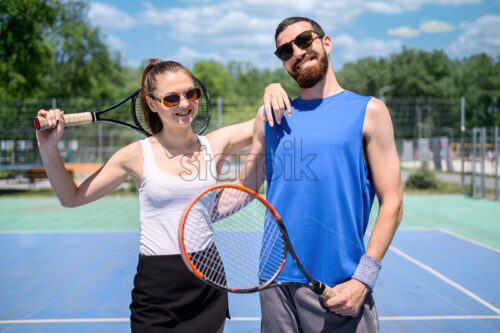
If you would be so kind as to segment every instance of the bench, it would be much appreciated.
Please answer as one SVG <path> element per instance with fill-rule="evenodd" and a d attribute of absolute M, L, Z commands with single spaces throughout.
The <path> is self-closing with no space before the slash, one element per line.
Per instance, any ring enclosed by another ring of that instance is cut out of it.
<path fill-rule="evenodd" d="M 35 186 L 35 180 L 48 179 L 48 177 L 44 168 L 31 168 L 24 170 L 25 177 L 29 179 L 31 185 Z M 68 171 L 73 178 L 73 171 L 69 168 Z"/>

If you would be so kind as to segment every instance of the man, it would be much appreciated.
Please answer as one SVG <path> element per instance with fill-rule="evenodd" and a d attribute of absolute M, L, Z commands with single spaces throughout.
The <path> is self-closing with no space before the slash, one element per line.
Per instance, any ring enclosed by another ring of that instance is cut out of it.
<path fill-rule="evenodd" d="M 378 332 L 378 318 L 371 293 L 382 261 L 402 217 L 402 192 L 398 154 L 395 147 L 392 123 L 386 106 L 379 99 L 361 96 L 343 89 L 337 81 L 329 57 L 332 47 L 332 40 L 315 21 L 305 18 L 293 17 L 283 20 L 277 28 L 275 38 L 277 49 L 275 53 L 283 62 L 284 67 L 300 86 L 300 97 L 291 102 L 279 84 L 272 84 L 266 88 L 264 103 L 267 123 L 255 121 L 252 153 L 243 170 L 239 183 L 257 189 L 267 177 L 267 197 L 282 217 L 298 257 L 313 277 L 333 287 L 338 295 L 323 302 L 309 288 L 292 285 L 269 289 L 261 293 L 262 332 Z M 289 258 L 277 281 L 307 282 Z M 375 193 L 381 206 L 366 249 L 363 241 Z M 289 116 L 293 109 L 293 117 L 272 118 L 271 108 L 275 111 L 287 109 Z"/>

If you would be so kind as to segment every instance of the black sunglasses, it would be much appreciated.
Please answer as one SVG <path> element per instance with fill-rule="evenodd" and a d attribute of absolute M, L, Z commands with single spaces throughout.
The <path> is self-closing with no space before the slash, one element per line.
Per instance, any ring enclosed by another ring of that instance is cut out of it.
<path fill-rule="evenodd" d="M 175 106 L 179 104 L 181 100 L 181 96 L 177 93 L 173 93 L 166 96 L 162 99 L 158 98 L 154 96 L 150 96 L 152 99 L 158 102 L 162 103 L 167 107 L 171 107 Z M 183 94 L 185 98 L 189 101 L 194 101 L 198 100 L 201 96 L 202 93 L 201 88 L 188 88 Z"/>
<path fill-rule="evenodd" d="M 293 54 L 293 48 L 292 44 L 294 44 L 303 50 L 308 48 L 311 45 L 315 38 L 322 38 L 324 35 L 313 30 L 309 30 L 301 33 L 293 40 L 287 43 L 283 44 L 279 47 L 277 49 L 274 53 L 280 60 L 285 61 L 291 58 Z M 313 33 L 319 35 L 314 38 Z"/>

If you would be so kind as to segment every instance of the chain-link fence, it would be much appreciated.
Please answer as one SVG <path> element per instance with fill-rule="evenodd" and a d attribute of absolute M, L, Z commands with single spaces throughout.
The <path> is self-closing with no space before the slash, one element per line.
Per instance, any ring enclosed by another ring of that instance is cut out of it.
<path fill-rule="evenodd" d="M 19 101 L 0 101 L 0 126 L 2 130 L 0 134 L 0 164 L 3 169 L 16 166 L 38 165 L 42 162 L 38 152 L 34 124 L 34 119 L 39 109 L 59 108 L 67 113 L 73 113 L 89 111 L 98 111 L 112 105 L 117 101 L 104 99 L 100 100 L 76 99 L 45 99 L 47 100 Z M 120 148 L 143 137 L 142 135 L 126 127 L 104 122 L 98 122 L 93 124 L 71 127 L 67 127 L 63 137 L 59 144 L 59 149 L 64 161 L 77 163 L 88 162 L 101 162 L 105 161 Z M 116 119 L 125 120 L 130 117 L 130 106 L 128 102 L 118 108 L 107 113 L 105 117 Z M 215 118 L 205 132 L 209 132 L 215 128 L 217 121 Z"/>
<path fill-rule="evenodd" d="M 499 199 L 499 166 L 500 160 L 499 156 L 500 146 L 499 127 L 483 127 L 481 128 L 474 128 L 463 131 L 463 138 L 461 143 L 456 149 L 460 151 L 461 157 L 461 185 L 462 193 L 467 193 L 474 197 L 486 197 L 488 189 L 493 192 L 490 196 Z"/>
<path fill-rule="evenodd" d="M 463 104 L 460 98 L 390 98 L 385 101 L 392 117 L 397 148 L 403 168 L 417 168 L 425 161 L 435 170 L 446 172 L 463 172 L 463 184 L 473 185 L 472 175 L 495 176 L 498 172 L 498 139 L 495 139 L 494 129 L 485 129 L 483 134 L 474 128 L 461 132 L 461 117 L 464 113 Z M 45 99 L 47 100 L 0 101 L 0 119 L 2 131 L 0 135 L 0 164 L 3 169 L 16 166 L 40 165 L 41 161 L 37 148 L 33 119 L 38 109 L 60 108 L 68 113 L 99 110 L 114 104 L 114 100 L 64 99 Z M 94 124 L 67 128 L 59 146 L 63 160 L 67 162 L 104 162 L 118 149 L 143 137 L 128 128 L 102 122 Z M 253 118 L 262 102 L 262 98 L 212 98 L 212 120 L 205 134 L 218 127 L 232 124 Z M 114 117 L 129 113 L 129 106 L 126 104 L 115 112 Z"/>
<path fill-rule="evenodd" d="M 455 146 L 460 138 L 460 125 L 461 103 L 459 98 L 444 99 L 440 98 L 390 98 L 386 103 L 392 117 L 396 142 L 402 165 L 406 167 L 416 167 L 423 161 L 428 161 L 434 169 L 450 171 L 458 170 L 456 160 L 461 157 L 449 148 Z"/>

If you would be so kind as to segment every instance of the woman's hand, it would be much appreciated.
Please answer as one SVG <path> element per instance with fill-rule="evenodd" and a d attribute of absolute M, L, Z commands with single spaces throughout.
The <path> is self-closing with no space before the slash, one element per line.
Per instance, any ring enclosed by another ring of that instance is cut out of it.
<path fill-rule="evenodd" d="M 264 121 L 268 121 L 270 126 L 274 126 L 274 121 L 272 116 L 273 112 L 277 123 L 280 124 L 286 108 L 288 117 L 291 118 L 291 111 L 290 98 L 286 92 L 282 87 L 280 83 L 272 83 L 265 88 L 265 92 L 263 98 L 265 110 Z"/>
<path fill-rule="evenodd" d="M 55 147 L 59 141 L 64 132 L 64 111 L 57 109 L 51 109 L 48 111 L 42 109 L 38 111 L 38 117 L 42 117 L 46 119 L 48 125 L 53 125 L 58 124 L 55 128 L 44 130 L 37 130 L 36 134 L 38 142 L 38 146 L 41 148 Z"/>

